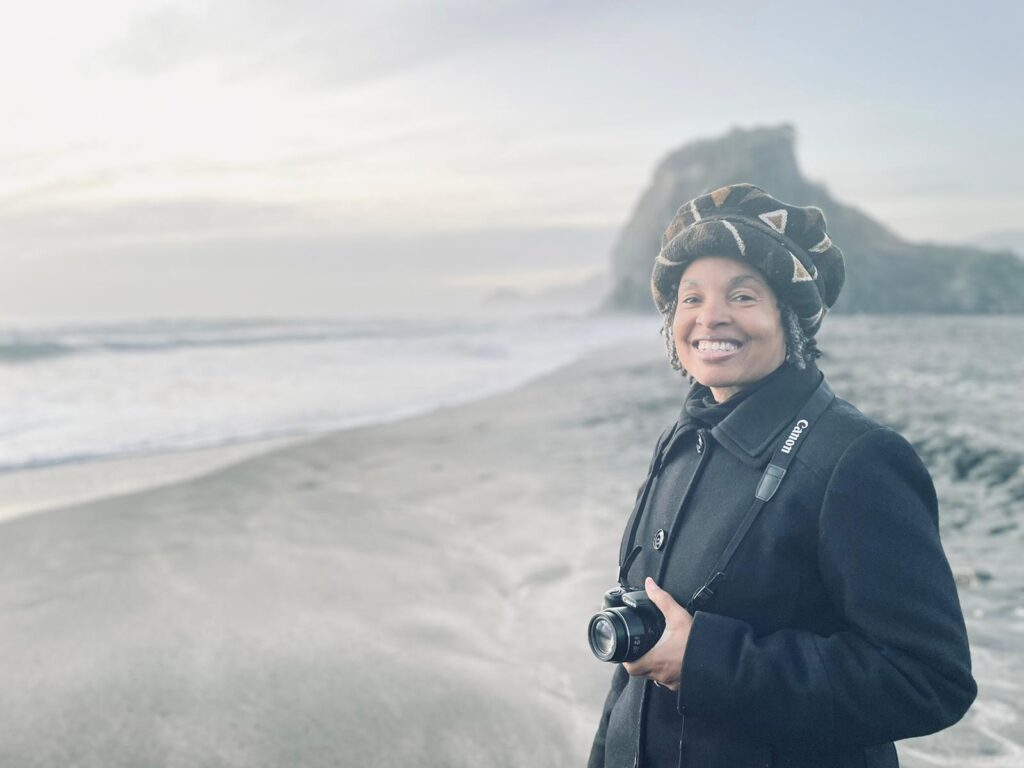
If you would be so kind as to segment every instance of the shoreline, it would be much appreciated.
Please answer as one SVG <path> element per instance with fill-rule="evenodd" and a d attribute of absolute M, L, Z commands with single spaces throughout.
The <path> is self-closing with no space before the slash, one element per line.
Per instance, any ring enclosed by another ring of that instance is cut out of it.
<path fill-rule="evenodd" d="M 610 581 L 624 512 L 662 421 L 676 409 L 650 377 L 662 350 L 656 344 L 608 347 L 503 394 L 395 422 L 339 432 L 256 455 L 191 480 L 6 520 L 0 542 L 0 673 L 20 703 L 0 725 L 6 754 L 50 765 L 73 748 L 82 766 L 109 767 L 207 762 L 239 766 L 334 765 L 343 753 L 356 765 L 533 766 L 544 768 L 579 762 L 587 750 L 611 670 L 588 653 L 584 627 Z M 645 401 L 633 402 L 639 385 Z"/>
<path fill-rule="evenodd" d="M 0 524 L 19 517 L 95 502 L 193 480 L 250 458 L 316 438 L 317 434 L 284 438 L 263 439 L 213 447 L 106 458 L 10 471 L 0 474 Z"/>
<path fill-rule="evenodd" d="M 124 456 L 117 456 L 18 469 L 0 473 L 0 525 L 18 517 L 96 502 L 194 480 L 253 458 L 308 442 L 356 431 L 393 424 L 489 400 L 510 393 L 553 375 L 566 368 L 617 350 L 626 351 L 644 347 L 644 341 L 626 342 L 618 341 L 585 351 L 579 357 L 559 363 L 505 389 L 491 390 L 454 397 L 442 403 L 368 422 L 357 421 L 349 426 L 329 428 L 282 437 L 260 438 L 215 446 Z"/>

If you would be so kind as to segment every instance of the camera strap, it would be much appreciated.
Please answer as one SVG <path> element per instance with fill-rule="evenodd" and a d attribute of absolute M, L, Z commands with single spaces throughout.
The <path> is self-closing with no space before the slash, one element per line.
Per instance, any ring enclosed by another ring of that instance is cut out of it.
<path fill-rule="evenodd" d="M 718 584 L 726 578 L 726 569 L 731 559 L 752 526 L 762 508 L 776 493 L 798 449 L 802 445 L 807 434 L 834 399 L 835 395 L 823 377 L 821 381 L 801 410 L 775 451 L 756 488 L 754 501 L 737 528 L 704 584 L 694 593 L 686 607 L 691 614 L 705 606 L 714 595 Z"/>

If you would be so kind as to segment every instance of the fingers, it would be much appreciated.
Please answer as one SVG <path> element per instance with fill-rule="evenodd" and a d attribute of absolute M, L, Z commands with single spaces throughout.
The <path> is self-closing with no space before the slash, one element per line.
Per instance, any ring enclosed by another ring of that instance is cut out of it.
<path fill-rule="evenodd" d="M 652 578 L 648 577 L 645 581 L 645 590 L 648 596 L 651 600 L 667 618 L 674 614 L 686 611 L 683 607 L 677 603 L 670 593 L 660 588 Z"/>
<path fill-rule="evenodd" d="M 692 617 L 668 592 L 660 588 L 652 578 L 646 578 L 644 587 L 648 596 L 664 615 L 666 622 L 665 630 L 658 642 L 644 655 L 632 662 L 624 662 L 623 666 L 630 676 L 644 678 L 657 682 L 670 690 L 678 690 L 679 682 L 679 670 L 681 666 Z"/>
<path fill-rule="evenodd" d="M 644 678 L 670 690 L 678 690 L 678 682 L 669 683 L 665 681 L 667 676 L 660 673 L 653 665 L 647 664 L 642 664 L 639 660 L 635 662 L 624 662 L 623 665 L 629 675 L 632 677 Z"/>
<path fill-rule="evenodd" d="M 642 658 L 632 662 L 623 662 L 623 666 L 631 677 L 646 677 L 651 671 L 650 665 L 643 663 L 643 656 Z"/>

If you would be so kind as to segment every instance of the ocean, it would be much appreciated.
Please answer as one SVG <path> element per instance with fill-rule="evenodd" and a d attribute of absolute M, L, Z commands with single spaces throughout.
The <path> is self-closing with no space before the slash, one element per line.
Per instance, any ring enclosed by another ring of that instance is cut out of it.
<path fill-rule="evenodd" d="M 652 336 L 659 326 L 652 318 L 553 316 L 427 320 L 163 320 L 0 327 L 0 401 L 8 405 L 0 411 L 0 473 L 105 459 L 152 455 L 304 435 L 384 422 L 508 390 L 607 344 Z"/>

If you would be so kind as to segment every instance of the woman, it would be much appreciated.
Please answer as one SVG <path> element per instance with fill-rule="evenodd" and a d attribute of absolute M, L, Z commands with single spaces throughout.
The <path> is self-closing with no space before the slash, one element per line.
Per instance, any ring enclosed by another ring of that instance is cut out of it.
<path fill-rule="evenodd" d="M 617 666 L 590 757 L 590 768 L 798 766 L 809 768 L 898 766 L 893 741 L 946 728 L 962 716 L 976 695 L 963 619 L 952 575 L 938 538 L 936 494 L 927 471 L 907 441 L 832 395 L 816 366 L 815 334 L 844 282 L 843 255 L 828 239 L 821 210 L 783 204 L 755 186 L 740 184 L 719 189 L 684 204 L 667 230 L 651 281 L 673 366 L 695 381 L 677 422 L 663 434 L 624 537 L 619 566 L 641 548 L 626 570 L 625 584 L 642 585 L 667 619 L 662 637 L 642 658 Z"/>

